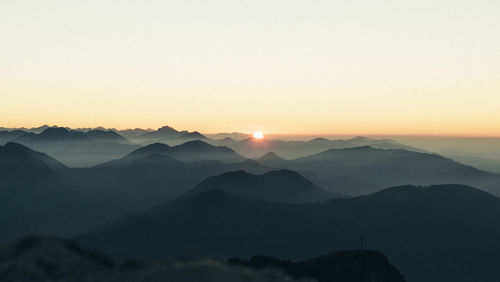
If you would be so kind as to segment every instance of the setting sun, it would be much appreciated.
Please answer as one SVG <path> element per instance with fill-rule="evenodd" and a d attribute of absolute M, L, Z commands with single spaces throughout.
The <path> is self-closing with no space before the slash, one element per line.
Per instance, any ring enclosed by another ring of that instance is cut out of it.
<path fill-rule="evenodd" d="M 253 134 L 253 138 L 258 139 L 263 139 L 264 137 L 263 133 L 259 131 L 258 131 Z"/>

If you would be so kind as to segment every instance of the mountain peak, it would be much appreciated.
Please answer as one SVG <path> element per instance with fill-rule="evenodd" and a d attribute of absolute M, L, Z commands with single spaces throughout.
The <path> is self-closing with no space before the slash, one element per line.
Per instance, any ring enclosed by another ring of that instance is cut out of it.
<path fill-rule="evenodd" d="M 357 136 L 351 139 L 351 140 L 366 141 L 372 141 L 372 139 L 362 136 Z"/>
<path fill-rule="evenodd" d="M 153 153 L 167 155 L 182 161 L 189 162 L 204 160 L 214 160 L 224 162 L 233 163 L 245 160 L 228 147 L 222 147 L 214 146 L 200 140 L 194 140 L 172 147 L 171 147 L 163 143 L 154 143 L 141 148 L 134 151 L 125 157 L 127 158 L 131 156 L 142 156 Z"/>
<path fill-rule="evenodd" d="M 33 150 L 26 146 L 19 143 L 13 142 L 9 142 L 4 145 L 4 148 L 11 150 L 20 150 L 33 152 Z"/>
<path fill-rule="evenodd" d="M 191 195 L 210 190 L 219 189 L 229 194 L 240 198 L 257 199 L 270 201 L 287 202 L 308 202 L 320 200 L 333 197 L 333 195 L 321 189 L 299 174 L 293 171 L 287 170 L 278 170 L 272 171 L 262 174 L 252 174 L 242 170 L 237 170 L 224 173 L 220 175 L 207 178 L 186 194 Z"/>
<path fill-rule="evenodd" d="M 177 133 L 178 131 L 172 127 L 168 126 L 162 126 L 162 127 L 157 129 L 157 131 L 158 131 L 167 132 L 165 131 L 171 132 L 175 132 Z"/>
<path fill-rule="evenodd" d="M 7 168 L 24 169 L 28 168 L 38 170 L 44 170 L 48 168 L 57 170 L 66 168 L 66 166 L 58 161 L 43 153 L 35 151 L 28 147 L 18 143 L 13 142 L 9 142 L 3 146 L 0 146 L 0 166 L 4 166 Z"/>
<path fill-rule="evenodd" d="M 126 140 L 124 137 L 112 130 L 97 129 L 93 129 L 86 132 L 85 135 L 90 137 L 92 138 L 104 140 L 111 140 L 122 141 Z"/>
<path fill-rule="evenodd" d="M 268 152 L 260 158 L 257 160 L 264 161 L 284 161 L 284 159 L 278 156 L 276 153 L 272 152 Z"/>
<path fill-rule="evenodd" d="M 62 127 L 50 127 L 45 129 L 39 134 L 43 135 L 48 136 L 62 136 L 66 135 L 71 132 L 67 129 Z"/>
<path fill-rule="evenodd" d="M 177 147 L 185 147 L 196 148 L 200 148 L 217 147 L 212 145 L 211 145 L 206 142 L 199 140 L 191 140 L 193 141 L 188 141 L 180 145 L 176 146 Z"/>

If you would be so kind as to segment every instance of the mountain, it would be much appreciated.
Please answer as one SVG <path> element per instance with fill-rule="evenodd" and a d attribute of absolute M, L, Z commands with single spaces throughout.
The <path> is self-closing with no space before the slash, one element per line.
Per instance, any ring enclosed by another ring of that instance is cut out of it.
<path fill-rule="evenodd" d="M 91 140 L 127 142 L 125 138 L 115 132 L 110 130 L 108 131 L 95 129 L 84 132 L 75 130 L 70 130 L 66 128 L 60 127 L 50 127 L 43 130 L 40 134 L 32 133 L 27 133 L 21 136 L 16 140 L 20 142 L 28 143 L 33 142 L 54 142 L 75 141 L 79 142 Z"/>
<path fill-rule="evenodd" d="M 134 140 L 142 143 L 154 143 L 156 142 L 167 143 L 171 145 L 177 145 L 184 142 L 194 140 L 203 140 L 208 139 L 200 133 L 196 131 L 191 132 L 187 131 L 179 131 L 169 126 L 164 126 L 154 131 L 146 132 L 142 134 L 134 136 L 133 137 Z"/>
<path fill-rule="evenodd" d="M 328 254 L 298 262 L 293 262 L 289 260 L 281 260 L 276 258 L 265 256 L 255 256 L 248 260 L 243 260 L 235 258 L 229 259 L 229 262 L 238 265 L 246 266 L 255 269 L 260 269 L 273 268 L 280 269 L 297 279 L 304 278 L 312 278 L 319 282 L 342 281 L 373 281 L 396 282 L 402 282 L 406 280 L 395 267 L 389 264 L 388 259 L 380 252 L 359 249 L 359 250 L 333 252 Z"/>
<path fill-rule="evenodd" d="M 267 166 L 283 168 L 310 173 L 305 175 L 323 188 L 339 193 L 349 195 L 359 195 L 371 193 L 387 187 L 406 184 L 423 185 L 454 183 L 469 185 L 483 189 L 496 195 L 500 195 L 500 176 L 468 166 L 459 163 L 436 154 L 422 153 L 404 150 L 392 150 L 378 149 L 367 146 L 352 148 L 332 149 L 313 155 L 288 161 L 278 160 L 271 158 L 263 158 L 257 161 Z"/>
<path fill-rule="evenodd" d="M 223 139 L 230 138 L 228 139 L 241 140 L 246 139 L 252 136 L 250 135 L 252 134 L 248 134 L 236 132 L 231 132 L 233 133 L 223 133 L 209 134 L 205 134 L 205 136 L 209 138 L 218 140 Z"/>
<path fill-rule="evenodd" d="M 17 143 L 8 143 L 4 146 L 0 146 L 0 226 L 0 240 L 10 238 L 29 233 L 41 233 L 49 234 L 53 232 L 66 235 L 87 229 L 82 228 L 83 220 L 92 218 L 92 213 L 87 213 L 90 207 L 80 193 L 71 185 L 65 182 L 62 175 L 66 173 L 69 169 L 55 159 Z"/>
<path fill-rule="evenodd" d="M 126 139 L 115 132 L 110 130 L 107 131 L 96 129 L 85 131 L 86 132 L 59 127 L 50 127 L 38 134 L 30 132 L 11 132 L 8 139 L 6 133 L 3 139 L 0 133 L 0 140 L 17 142 L 39 151 L 47 153 L 69 166 L 88 166 L 93 165 L 121 157 L 126 154 L 140 147 L 140 146 L 131 143 Z M 15 134 L 15 137 L 11 137 Z"/>
<path fill-rule="evenodd" d="M 229 163 L 213 160 L 205 160 L 193 161 L 192 157 L 203 157 L 211 154 L 222 159 L 227 151 L 223 149 L 221 155 L 217 147 L 213 152 L 211 146 L 207 152 L 199 151 L 200 147 L 196 143 L 172 147 L 159 143 L 146 146 L 122 158 L 88 168 L 73 169 L 64 175 L 66 182 L 73 183 L 91 199 L 96 206 L 102 207 L 103 213 L 111 217 L 117 216 L 147 208 L 171 199 L 187 191 L 208 177 L 234 170 L 242 170 L 254 173 L 265 173 L 271 169 L 252 161 L 244 161 Z"/>
<path fill-rule="evenodd" d="M 486 158 L 477 157 L 473 157 L 458 155 L 444 155 L 447 157 L 461 163 L 475 167 L 479 169 L 487 171 L 493 173 L 500 174 L 500 159 Z"/>
<path fill-rule="evenodd" d="M 292 202 L 301 203 L 318 201 L 339 196 L 328 192 L 318 187 L 296 172 L 285 170 L 277 170 L 258 175 L 253 174 L 243 171 L 233 171 L 210 177 L 206 179 L 185 194 L 184 197 L 206 191 L 219 189 L 229 194 L 240 198 L 255 199 L 282 202 Z"/>
<path fill-rule="evenodd" d="M 166 144 L 162 143 L 154 143 L 140 148 L 128 154 L 129 155 L 124 157 L 127 158 L 131 158 L 135 159 L 135 158 L 147 156 L 151 154 L 155 154 L 166 155 L 172 153 L 173 153 L 174 149 L 170 146 Z"/>
<path fill-rule="evenodd" d="M 246 159 L 236 153 L 231 149 L 227 147 L 220 146 L 220 147 L 213 146 L 205 142 L 196 140 L 194 141 L 190 141 L 180 145 L 174 147 L 175 152 L 173 156 L 183 160 L 189 161 L 202 160 L 216 160 L 224 162 L 240 162 Z"/>
<path fill-rule="evenodd" d="M 0 127 L 0 131 L 19 131 L 36 133 L 40 133 L 46 129 L 52 127 L 47 125 L 42 125 L 44 126 L 28 128 L 23 127 L 17 128 L 10 128 Z M 58 127 L 56 126 L 52 126 L 53 127 Z"/>
<path fill-rule="evenodd" d="M 245 139 L 237 141 L 231 138 L 227 138 L 220 140 L 207 140 L 210 144 L 221 146 L 227 146 L 239 153 L 248 158 L 256 158 L 269 152 L 273 152 L 287 159 L 293 159 L 319 153 L 330 149 L 351 148 L 363 146 L 370 146 L 374 148 L 387 149 L 399 149 L 418 152 L 426 152 L 423 150 L 402 144 L 390 139 L 374 139 L 363 137 L 357 137 L 350 139 L 343 139 L 331 140 L 324 138 L 317 138 L 307 141 L 268 139 L 256 139 L 249 137 Z"/>
<path fill-rule="evenodd" d="M 158 153 L 159 149 L 152 146 L 143 149 L 141 154 L 132 158 L 126 158 L 88 168 L 69 168 L 49 156 L 17 143 L 8 143 L 4 146 L 0 146 L 0 227 L 0 240 L 33 233 L 61 235 L 70 235 L 88 230 L 101 222 L 124 214 L 141 210 L 166 201 L 190 189 L 207 177 L 233 170 L 243 170 L 256 173 L 264 173 L 271 169 L 250 160 L 234 163 L 225 163 L 209 160 L 186 162 Z M 184 149 L 189 148 L 195 153 L 203 154 L 195 150 L 200 147 L 188 145 L 175 152 L 185 153 Z M 146 154 L 146 149 L 153 149 Z"/>
<path fill-rule="evenodd" d="M 172 257 L 160 260 L 148 261 L 142 261 L 113 257 L 82 247 L 74 241 L 50 237 L 30 236 L 11 241 L 0 245 L 0 280 L 14 282 L 30 281 L 34 282 L 57 281 L 71 282 L 75 281 L 103 281 L 112 282 L 116 281 L 153 282 L 175 281 L 184 282 L 271 282 L 276 281 L 291 282 L 295 281 L 312 282 L 311 277 L 327 278 L 331 280 L 318 280 L 316 281 L 389 282 L 401 282 L 405 279 L 389 264 L 383 254 L 371 251 L 342 251 L 311 259 L 306 262 L 294 263 L 280 261 L 276 259 L 256 257 L 249 262 L 237 259 L 225 260 L 209 258 L 185 259 Z M 264 269 L 255 268 L 254 262 L 273 263 Z M 301 276 L 302 279 L 293 280 L 292 276 Z"/>
<path fill-rule="evenodd" d="M 115 141 L 118 142 L 128 142 L 127 139 L 115 132 L 116 131 L 109 130 L 93 129 L 95 130 L 90 130 L 85 133 L 85 135 L 95 140 Z"/>
<path fill-rule="evenodd" d="M 326 250 L 350 249 L 359 245 L 359 236 L 365 237 L 365 247 L 383 252 L 398 269 L 404 273 L 408 281 L 485 281 L 498 281 L 497 263 L 500 259 L 500 219 L 500 199 L 480 190 L 460 185 L 437 185 L 428 187 L 404 186 L 387 189 L 370 195 L 347 199 L 334 199 L 321 203 L 297 204 L 283 203 L 237 198 L 219 190 L 206 191 L 187 198 L 180 198 L 141 212 L 115 220 L 80 238 L 84 244 L 115 254 L 142 257 L 161 257 L 166 254 L 191 255 L 211 255 L 245 257 L 256 253 L 290 259 L 302 259 L 322 254 Z"/>
<path fill-rule="evenodd" d="M 145 139 L 156 139 L 161 138 L 178 137 L 180 133 L 180 132 L 171 127 L 167 126 L 162 126 L 164 127 L 159 128 L 155 131 L 149 132 L 147 132 L 139 136 L 138 137 L 138 138 Z"/>
<path fill-rule="evenodd" d="M 146 129 L 136 128 L 134 129 L 116 130 L 117 133 L 128 139 L 133 139 L 137 137 L 146 133 L 154 131 L 151 129 Z"/>
<path fill-rule="evenodd" d="M 14 142 L 10 142 L 5 145 L 0 147 L 0 163 L 1 173 L 8 174 L 14 173 L 14 171 L 25 172 L 43 171 L 43 172 L 51 170 L 61 170 L 67 168 L 65 165 L 45 154 L 33 150 L 23 145 Z M 27 175 L 19 175 L 17 177 L 24 177 Z"/>
<path fill-rule="evenodd" d="M 257 159 L 258 162 L 273 167 L 283 167 L 287 165 L 287 160 L 284 159 L 280 157 L 273 152 L 268 152 L 268 153 L 262 156 L 261 158 Z"/>
<path fill-rule="evenodd" d="M 14 141 L 15 140 L 21 136 L 26 134 L 26 132 L 22 130 L 15 130 L 11 131 L 0 131 L 0 144 L 3 144 Z"/>
<path fill-rule="evenodd" d="M 246 159 L 239 155 L 229 148 L 220 146 L 220 147 L 213 146 L 203 141 L 196 140 L 194 141 L 189 141 L 180 145 L 174 146 L 172 147 L 168 145 L 160 143 L 156 143 L 145 146 L 132 152 L 123 158 L 126 159 L 133 159 L 151 154 L 158 154 L 172 157 L 184 161 L 189 162 L 205 160 L 213 160 L 230 163 L 233 162 L 240 162 Z"/>
<path fill-rule="evenodd" d="M 65 128 L 61 127 L 51 127 L 44 130 L 40 134 L 32 133 L 27 133 L 15 140 L 22 143 L 41 142 L 48 142 L 53 141 L 57 142 L 68 141 L 80 141 L 88 139 L 83 132 L 69 130 Z"/>

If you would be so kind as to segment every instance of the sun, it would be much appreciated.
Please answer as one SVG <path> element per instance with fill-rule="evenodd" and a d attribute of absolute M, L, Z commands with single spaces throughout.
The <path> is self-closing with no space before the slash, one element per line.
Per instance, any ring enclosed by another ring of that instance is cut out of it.
<path fill-rule="evenodd" d="M 258 139 L 263 139 L 264 137 L 263 133 L 259 131 L 258 131 L 253 134 L 253 138 Z"/>

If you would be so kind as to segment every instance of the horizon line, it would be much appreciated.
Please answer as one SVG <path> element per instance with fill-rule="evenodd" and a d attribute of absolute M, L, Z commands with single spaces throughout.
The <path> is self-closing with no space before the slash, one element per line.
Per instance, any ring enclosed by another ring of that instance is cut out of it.
<path fill-rule="evenodd" d="M 438 137 L 449 138 L 453 137 L 458 138 L 500 138 L 500 134 L 478 134 L 458 133 L 446 134 L 424 133 L 359 133 L 302 133 L 279 133 L 267 132 L 260 130 L 251 131 L 241 130 L 242 131 L 234 130 L 230 130 L 215 132 L 205 132 L 201 130 L 193 130 L 205 135 L 226 134 L 231 134 L 236 133 L 252 135 L 256 131 L 262 131 L 265 136 L 276 137 L 355 137 L 359 136 L 378 137 Z M 171 127 L 177 130 L 174 126 L 165 125 L 155 128 L 149 127 L 145 128 L 141 127 L 121 127 L 90 126 L 81 126 L 75 127 L 43 124 L 39 126 L 33 126 L 29 127 L 23 126 L 16 127 L 0 126 L 2 128 L 12 130 L 30 130 L 42 127 L 44 126 L 69 128 L 74 130 L 79 129 L 91 129 L 102 128 L 108 130 L 116 130 L 118 131 L 138 129 L 155 131 L 165 126 Z M 185 130 L 184 128 L 179 130 Z"/>

